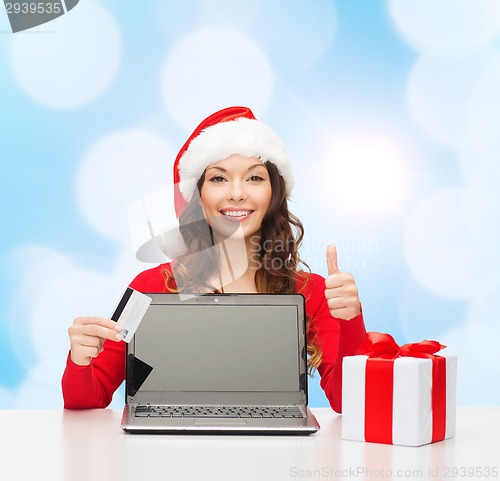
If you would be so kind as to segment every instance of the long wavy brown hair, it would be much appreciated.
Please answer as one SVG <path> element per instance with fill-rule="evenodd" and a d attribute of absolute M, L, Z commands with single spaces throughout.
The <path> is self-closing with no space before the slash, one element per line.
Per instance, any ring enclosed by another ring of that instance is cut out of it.
<path fill-rule="evenodd" d="M 259 266 L 254 277 L 257 291 L 261 293 L 295 293 L 297 277 L 301 279 L 303 286 L 307 285 L 309 277 L 300 265 L 304 266 L 310 274 L 310 269 L 300 257 L 298 251 L 304 235 L 304 229 L 300 220 L 289 211 L 284 180 L 274 163 L 264 162 L 270 177 L 272 192 L 270 204 L 262 222 L 258 253 L 252 255 L 252 261 L 257 254 Z M 222 292 L 210 283 L 210 279 L 216 278 L 219 267 L 219 255 L 217 249 L 210 249 L 214 244 L 212 231 L 203 214 L 200 196 L 194 196 L 179 217 L 180 231 L 190 254 L 176 259 L 172 270 L 163 270 L 166 288 L 171 292 Z M 308 337 L 307 350 L 308 356 L 308 369 L 310 373 L 321 364 L 322 352 L 314 340 Z M 198 193 L 202 190 L 205 178 L 205 171 L 197 183 Z M 311 320 L 307 316 L 306 325 L 306 334 L 310 333 Z"/>

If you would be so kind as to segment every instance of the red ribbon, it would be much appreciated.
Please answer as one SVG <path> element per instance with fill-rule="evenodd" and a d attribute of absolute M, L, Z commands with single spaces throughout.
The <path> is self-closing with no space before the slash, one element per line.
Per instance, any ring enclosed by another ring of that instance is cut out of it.
<path fill-rule="evenodd" d="M 416 343 L 406 344 L 400 347 L 391 335 L 374 332 L 368 332 L 366 341 L 361 345 L 356 354 L 368 355 L 366 368 L 365 403 L 365 441 L 392 444 L 393 387 L 393 378 L 394 360 L 400 357 L 406 357 L 427 358 L 432 360 L 432 442 L 444 439 L 446 426 L 446 358 L 434 354 L 446 347 L 434 340 L 426 340 Z"/>

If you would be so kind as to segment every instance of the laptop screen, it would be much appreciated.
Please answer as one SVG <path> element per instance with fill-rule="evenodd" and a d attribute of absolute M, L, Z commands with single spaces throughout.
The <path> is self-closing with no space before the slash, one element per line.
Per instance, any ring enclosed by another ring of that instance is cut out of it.
<path fill-rule="evenodd" d="M 240 295 L 238 301 L 224 296 L 217 296 L 217 302 L 209 302 L 210 298 L 201 295 L 202 302 L 152 303 L 131 343 L 134 365 L 130 367 L 130 353 L 127 379 L 131 381 L 131 371 L 141 371 L 141 366 L 146 368 L 142 379 L 138 379 L 135 372 L 135 392 L 297 392 L 304 388 L 301 384 L 304 320 L 295 296 L 282 296 L 295 298 L 295 304 L 282 301 L 280 305 L 261 304 L 257 303 L 245 304 L 244 299 L 258 300 L 250 295 Z"/>

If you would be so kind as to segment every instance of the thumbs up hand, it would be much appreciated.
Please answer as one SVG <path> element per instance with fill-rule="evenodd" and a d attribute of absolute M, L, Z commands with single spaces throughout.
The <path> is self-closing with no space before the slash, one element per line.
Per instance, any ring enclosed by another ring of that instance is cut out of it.
<path fill-rule="evenodd" d="M 330 312 L 333 317 L 345 320 L 350 320 L 359 315 L 361 310 L 358 292 L 352 273 L 348 273 L 340 272 L 337 259 L 337 251 L 335 245 L 328 245 L 326 252 L 326 260 L 328 268 L 328 276 L 325 280 L 325 295 Z"/>

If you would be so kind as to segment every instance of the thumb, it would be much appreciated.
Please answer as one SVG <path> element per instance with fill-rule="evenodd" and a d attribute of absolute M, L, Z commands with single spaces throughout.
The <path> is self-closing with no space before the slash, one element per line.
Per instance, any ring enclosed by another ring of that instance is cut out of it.
<path fill-rule="evenodd" d="M 328 271 L 328 275 L 335 274 L 340 272 L 340 270 L 338 266 L 337 255 L 337 250 L 335 245 L 329 245 L 328 247 L 327 245 L 326 255 L 326 259 Z"/>

